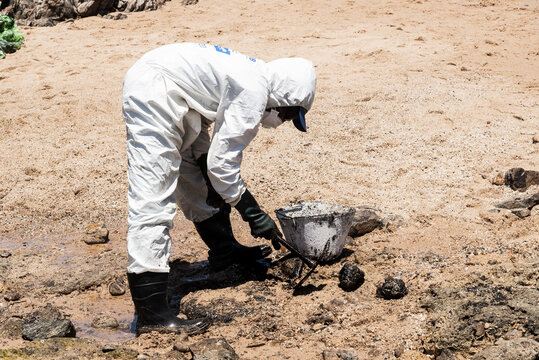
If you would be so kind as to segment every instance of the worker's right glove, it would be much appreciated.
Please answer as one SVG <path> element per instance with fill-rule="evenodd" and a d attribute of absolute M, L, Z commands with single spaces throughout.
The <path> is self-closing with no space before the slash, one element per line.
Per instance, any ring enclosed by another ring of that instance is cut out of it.
<path fill-rule="evenodd" d="M 251 230 L 251 235 L 257 238 L 261 237 L 272 241 L 273 246 L 277 249 L 281 247 L 274 241 L 275 234 L 282 236 L 276 224 L 267 213 L 262 210 L 250 192 L 246 190 L 235 207 L 241 215 L 243 220 L 249 223 Z"/>
<path fill-rule="evenodd" d="M 206 203 L 213 207 L 218 208 L 226 213 L 230 213 L 230 205 L 226 203 L 213 187 L 210 180 L 208 175 L 207 160 L 207 154 L 202 154 L 196 161 L 200 169 L 205 181 L 207 188 L 207 194 Z"/>

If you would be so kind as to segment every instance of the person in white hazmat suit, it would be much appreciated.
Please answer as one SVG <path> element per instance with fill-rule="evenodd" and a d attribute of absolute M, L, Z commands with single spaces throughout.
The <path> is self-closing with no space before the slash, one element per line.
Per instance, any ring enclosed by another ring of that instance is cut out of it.
<path fill-rule="evenodd" d="M 254 237 L 272 240 L 279 231 L 274 221 L 261 209 L 241 178 L 240 171 L 243 151 L 256 135 L 260 126 L 275 128 L 290 119 L 300 131 L 306 131 L 305 114 L 311 107 L 315 92 L 316 75 L 311 61 L 300 58 L 285 58 L 266 63 L 223 47 L 204 44 L 180 43 L 160 47 L 145 54 L 127 72 L 123 85 L 122 104 L 127 130 L 128 177 L 129 184 L 128 199 L 129 207 L 127 244 L 129 263 L 127 270 L 128 280 L 137 316 L 137 334 L 155 330 L 163 332 L 200 332 L 210 326 L 205 319 L 180 320 L 168 306 L 167 289 L 171 240 L 169 233 L 178 204 L 187 219 L 193 221 L 197 231 L 209 249 L 208 257 L 211 268 L 218 270 L 233 264 L 254 261 L 265 257 L 272 252 L 268 245 L 246 247 L 237 242 L 233 235 L 229 217 L 231 206 L 235 208 L 249 224 Z M 211 139 L 208 130 L 213 122 L 214 128 Z"/>

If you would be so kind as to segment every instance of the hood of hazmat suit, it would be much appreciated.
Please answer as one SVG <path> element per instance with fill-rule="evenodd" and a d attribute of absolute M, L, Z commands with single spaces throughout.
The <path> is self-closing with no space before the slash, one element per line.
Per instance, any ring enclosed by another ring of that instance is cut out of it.
<path fill-rule="evenodd" d="M 267 68 L 268 79 L 270 83 L 270 91 L 267 106 L 267 108 L 294 106 L 301 106 L 307 111 L 310 109 L 314 100 L 316 81 L 316 76 L 314 68 L 310 61 L 302 58 L 285 58 L 272 61 L 266 64 Z"/>
<path fill-rule="evenodd" d="M 213 135 L 208 149 L 208 175 L 213 186 L 226 202 L 234 206 L 240 199 L 246 187 L 240 175 L 240 168 L 243 151 L 256 135 L 266 109 L 281 106 L 300 106 L 307 110 L 311 108 L 315 93 L 316 77 L 313 65 L 310 61 L 299 58 L 280 59 L 267 63 L 223 47 L 207 44 L 182 43 L 162 46 L 144 55 L 128 73 L 133 72 L 143 73 L 148 68 L 153 68 L 176 85 L 172 88 L 167 84 L 168 99 L 163 99 L 163 106 L 174 107 L 174 101 L 187 103 L 191 114 L 193 110 L 204 118 L 215 123 Z M 130 95 L 126 80 L 124 81 L 124 104 Z M 189 142 L 184 140 L 183 147 L 190 146 Z M 201 128 L 191 124 L 189 128 Z M 188 117 L 197 120 L 194 116 Z"/>

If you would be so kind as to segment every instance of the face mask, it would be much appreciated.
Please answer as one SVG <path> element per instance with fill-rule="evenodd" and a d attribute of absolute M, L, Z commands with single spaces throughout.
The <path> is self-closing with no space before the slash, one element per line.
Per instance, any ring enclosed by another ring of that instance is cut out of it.
<path fill-rule="evenodd" d="M 265 111 L 263 116 L 261 120 L 261 123 L 262 127 L 267 128 L 276 128 L 284 122 L 279 118 L 279 112 L 273 109 L 269 110 L 271 111 Z"/>

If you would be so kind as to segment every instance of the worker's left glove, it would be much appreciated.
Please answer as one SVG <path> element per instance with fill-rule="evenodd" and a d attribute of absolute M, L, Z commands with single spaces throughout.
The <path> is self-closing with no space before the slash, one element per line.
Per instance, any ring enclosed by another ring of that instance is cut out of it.
<path fill-rule="evenodd" d="M 262 237 L 268 240 L 273 240 L 276 233 L 280 235 L 281 234 L 276 224 L 267 213 L 262 210 L 250 192 L 246 190 L 235 207 L 241 215 L 243 220 L 249 223 L 251 230 L 251 236 L 258 238 Z"/>
<path fill-rule="evenodd" d="M 197 164 L 199 167 L 204 178 L 207 188 L 207 194 L 206 203 L 214 208 L 218 208 L 222 210 L 227 213 L 230 213 L 230 205 L 226 203 L 213 187 L 209 178 L 207 171 L 207 154 L 204 154 L 196 160 Z"/>

